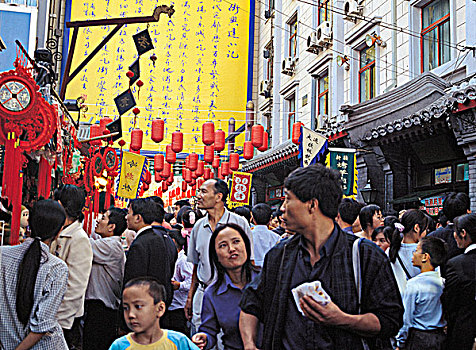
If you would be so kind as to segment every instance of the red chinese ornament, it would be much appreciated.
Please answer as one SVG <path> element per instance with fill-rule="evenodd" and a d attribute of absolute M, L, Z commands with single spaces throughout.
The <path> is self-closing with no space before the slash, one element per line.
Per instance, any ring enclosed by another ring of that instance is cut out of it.
<path fill-rule="evenodd" d="M 208 146 L 213 144 L 215 139 L 214 127 L 214 123 L 210 121 L 209 122 L 205 122 L 202 127 L 202 140 L 204 144 Z"/>
<path fill-rule="evenodd" d="M 106 124 L 107 125 L 112 122 L 112 119 L 108 117 L 104 117 L 100 119 L 100 124 L 102 131 L 107 130 L 106 128 Z"/>
<path fill-rule="evenodd" d="M 204 173 L 203 177 L 206 181 L 207 180 L 211 178 L 211 168 L 207 167 L 204 169 Z"/>
<path fill-rule="evenodd" d="M 155 172 L 160 172 L 163 170 L 164 166 L 164 155 L 160 154 L 155 154 L 154 157 L 154 168 Z"/>
<path fill-rule="evenodd" d="M 214 158 L 214 146 L 212 145 L 208 145 L 204 146 L 204 161 L 208 163 L 212 163 Z"/>
<path fill-rule="evenodd" d="M 163 179 L 167 179 L 170 176 L 171 172 L 171 164 L 169 163 L 164 163 L 164 167 L 162 171 L 161 176 Z"/>
<path fill-rule="evenodd" d="M 264 127 L 261 125 L 257 124 L 252 126 L 251 135 L 251 141 L 254 147 L 258 148 L 262 146 L 263 140 Z"/>
<path fill-rule="evenodd" d="M 167 192 L 168 190 L 168 186 L 166 181 L 162 182 L 162 189 L 163 193 Z"/>
<path fill-rule="evenodd" d="M 186 192 L 187 188 L 187 182 L 183 181 L 182 184 L 182 192 Z"/>
<path fill-rule="evenodd" d="M 269 137 L 268 132 L 265 131 L 263 134 L 263 142 L 262 146 L 257 149 L 262 152 L 263 152 L 267 150 L 268 148 L 268 139 Z"/>
<path fill-rule="evenodd" d="M 130 146 L 131 150 L 135 151 L 139 151 L 142 148 L 143 132 L 141 129 L 135 128 L 137 129 L 133 129 L 131 133 L 131 139 Z"/>
<path fill-rule="evenodd" d="M 171 141 L 172 150 L 176 153 L 178 153 L 182 151 L 183 149 L 183 133 L 179 131 L 177 131 L 172 133 L 172 143 Z"/>
<path fill-rule="evenodd" d="M 299 144 L 299 141 L 301 133 L 301 127 L 305 125 L 304 124 L 300 122 L 297 122 L 293 124 L 292 133 L 292 142 L 295 144 Z"/>
<path fill-rule="evenodd" d="M 134 77 L 134 73 L 132 71 L 128 71 L 126 74 L 126 76 L 130 79 Z"/>
<path fill-rule="evenodd" d="M 220 152 L 224 150 L 225 146 L 225 132 L 222 130 L 218 130 L 215 132 L 214 147 L 215 151 Z"/>
<path fill-rule="evenodd" d="M 198 163 L 198 154 L 194 153 L 191 153 L 189 156 L 189 169 L 193 171 L 195 171 L 197 169 Z"/>
<path fill-rule="evenodd" d="M 235 171 L 239 169 L 239 154 L 235 153 L 231 153 L 229 159 L 229 166 L 231 170 Z"/>
<path fill-rule="evenodd" d="M 172 146 L 171 145 L 167 145 L 166 148 L 166 157 L 165 157 L 167 162 L 171 164 L 175 163 L 176 159 L 176 153 L 172 150 Z"/>
<path fill-rule="evenodd" d="M 139 113 L 140 115 L 140 109 L 136 107 L 136 108 L 133 109 L 133 112 L 136 117 Z"/>
<path fill-rule="evenodd" d="M 199 188 L 203 185 L 204 181 L 204 180 L 200 178 L 200 179 L 197 180 L 196 183 L 197 188 Z"/>
<path fill-rule="evenodd" d="M 198 163 L 197 168 L 195 172 L 197 176 L 197 177 L 201 177 L 204 173 L 205 162 L 203 161 L 198 161 Z"/>
<path fill-rule="evenodd" d="M 223 176 L 227 176 L 230 175 L 230 167 L 229 162 L 225 161 L 221 163 L 221 173 Z"/>
<path fill-rule="evenodd" d="M 151 137 L 154 142 L 158 143 L 162 141 L 164 137 L 164 120 L 160 119 L 156 119 L 152 121 L 151 132 Z"/>
<path fill-rule="evenodd" d="M 198 176 L 195 171 L 191 171 L 191 175 L 192 179 L 197 179 L 198 177 Z"/>
<path fill-rule="evenodd" d="M 184 167 L 182 174 L 184 180 L 188 183 L 190 183 L 192 180 L 191 171 L 189 169 L 185 168 Z"/>
<path fill-rule="evenodd" d="M 162 180 L 161 175 L 160 173 L 156 171 L 154 174 L 155 181 L 156 183 L 160 183 Z"/>
<path fill-rule="evenodd" d="M 212 163 L 212 167 L 214 168 L 218 168 L 220 165 L 220 158 L 217 154 L 214 158 L 213 162 Z"/>
<path fill-rule="evenodd" d="M 244 142 L 243 151 L 243 157 L 247 160 L 249 160 L 253 158 L 254 149 L 252 144 L 251 141 L 246 141 Z"/>
<path fill-rule="evenodd" d="M 94 138 L 102 135 L 102 129 L 100 125 L 98 124 L 94 124 L 90 126 L 90 138 Z M 92 146 L 97 146 L 95 147 L 101 146 L 101 140 L 93 140 L 89 142 Z"/>

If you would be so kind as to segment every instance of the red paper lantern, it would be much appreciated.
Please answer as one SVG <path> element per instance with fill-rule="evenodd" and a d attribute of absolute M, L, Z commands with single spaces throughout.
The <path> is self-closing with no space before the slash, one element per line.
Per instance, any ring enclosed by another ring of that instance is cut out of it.
<path fill-rule="evenodd" d="M 169 177 L 171 173 L 171 167 L 170 163 L 164 163 L 164 167 L 161 174 L 162 178 L 165 179 Z"/>
<path fill-rule="evenodd" d="M 160 173 L 156 171 L 154 174 L 154 178 L 156 183 L 160 183 L 162 180 L 161 175 Z"/>
<path fill-rule="evenodd" d="M 191 175 L 192 179 L 197 179 L 198 177 L 195 171 L 191 171 Z"/>
<path fill-rule="evenodd" d="M 186 192 L 187 188 L 187 182 L 183 181 L 182 184 L 182 192 Z"/>
<path fill-rule="evenodd" d="M 211 169 L 207 167 L 204 170 L 204 174 L 203 176 L 205 180 L 207 180 L 211 178 Z"/>
<path fill-rule="evenodd" d="M 301 133 L 301 127 L 305 125 L 304 124 L 300 122 L 297 122 L 293 124 L 292 133 L 292 142 L 296 144 L 299 144 L 299 140 Z"/>
<path fill-rule="evenodd" d="M 149 184 L 151 183 L 151 173 L 148 171 L 146 171 L 144 177 L 144 183 Z"/>
<path fill-rule="evenodd" d="M 147 191 L 149 189 L 149 185 L 150 184 L 144 183 L 142 187 L 143 189 L 143 191 Z"/>
<path fill-rule="evenodd" d="M 111 123 L 112 121 L 112 119 L 108 117 L 104 117 L 100 119 L 100 125 L 102 130 L 104 130 L 107 124 Z"/>
<path fill-rule="evenodd" d="M 268 136 L 269 138 L 268 132 L 264 131 L 263 136 L 263 142 L 262 146 L 257 149 L 262 152 L 263 152 L 267 150 L 268 148 Z"/>
<path fill-rule="evenodd" d="M 213 144 L 215 139 L 214 128 L 214 123 L 210 121 L 209 122 L 205 122 L 202 127 L 202 140 L 205 145 L 211 145 Z"/>
<path fill-rule="evenodd" d="M 168 186 L 166 182 L 164 182 L 166 181 L 162 182 L 162 190 L 164 193 L 167 192 L 168 188 Z"/>
<path fill-rule="evenodd" d="M 174 176 L 172 171 L 168 179 L 167 178 L 167 183 L 170 187 L 174 182 Z"/>
<path fill-rule="evenodd" d="M 94 124 L 90 126 L 90 138 L 92 138 L 97 137 L 102 135 L 102 129 L 100 125 L 98 124 Z M 94 140 L 89 142 L 93 146 L 101 146 L 101 140 Z"/>
<path fill-rule="evenodd" d="M 197 177 L 201 177 L 204 173 L 205 162 L 203 161 L 198 161 L 198 163 L 197 168 L 195 172 L 197 176 Z"/>
<path fill-rule="evenodd" d="M 138 151 L 142 148 L 143 132 L 141 129 L 136 129 L 138 128 L 131 130 L 131 137 L 130 148 L 134 151 Z"/>
<path fill-rule="evenodd" d="M 192 179 L 189 185 L 191 186 L 193 190 L 195 189 L 193 187 L 197 186 L 196 185 L 196 179 Z"/>
<path fill-rule="evenodd" d="M 152 121 L 151 132 L 151 137 L 154 142 L 158 143 L 162 141 L 164 137 L 164 120 L 160 119 L 156 119 Z"/>
<path fill-rule="evenodd" d="M 208 163 L 212 163 L 214 158 L 214 146 L 212 145 L 206 145 L 208 146 L 204 146 L 204 161 Z"/>
<path fill-rule="evenodd" d="M 239 154 L 235 153 L 231 153 L 229 159 L 229 166 L 231 170 L 235 171 L 239 169 Z"/>
<path fill-rule="evenodd" d="M 247 160 L 249 160 L 253 158 L 254 149 L 252 144 L 251 141 L 246 141 L 244 142 L 243 151 L 243 157 Z"/>
<path fill-rule="evenodd" d="M 178 153 L 182 151 L 183 147 L 183 133 L 179 131 L 177 131 L 172 133 L 172 144 L 171 142 L 172 150 L 176 153 Z"/>
<path fill-rule="evenodd" d="M 212 167 L 214 168 L 218 168 L 220 165 L 220 158 L 217 154 L 214 158 L 213 162 L 212 163 Z"/>
<path fill-rule="evenodd" d="M 176 159 L 176 153 L 172 150 L 172 146 L 171 145 L 167 145 L 166 148 L 166 161 L 171 164 L 175 163 Z"/>
<path fill-rule="evenodd" d="M 215 132 L 214 147 L 215 151 L 216 151 L 220 152 L 224 150 L 225 146 L 225 132 L 222 130 L 218 130 Z"/>
<path fill-rule="evenodd" d="M 132 71 L 128 71 L 126 74 L 126 75 L 130 80 L 134 75 L 134 73 Z"/>
<path fill-rule="evenodd" d="M 193 171 L 195 171 L 197 169 L 198 163 L 198 154 L 194 153 L 191 153 L 189 156 L 189 169 Z"/>
<path fill-rule="evenodd" d="M 196 183 L 197 188 L 199 188 L 203 185 L 204 181 L 204 180 L 200 178 L 200 179 L 197 180 Z"/>
<path fill-rule="evenodd" d="M 155 154 L 154 157 L 154 170 L 157 172 L 161 172 L 164 167 L 164 155 L 160 154 Z"/>
<path fill-rule="evenodd" d="M 257 125 L 253 125 L 251 132 L 251 141 L 254 147 L 258 148 L 262 146 L 263 140 L 264 127 L 262 125 L 256 124 Z"/>
<path fill-rule="evenodd" d="M 182 174 L 184 180 L 188 183 L 190 183 L 192 180 L 191 171 L 189 169 L 185 168 L 184 167 Z"/>
<path fill-rule="evenodd" d="M 223 176 L 227 176 L 230 175 L 230 166 L 229 162 L 225 161 L 221 163 L 221 173 Z"/>
<path fill-rule="evenodd" d="M 184 163 L 185 168 L 189 169 L 190 164 L 190 160 L 189 156 L 186 156 L 185 161 L 185 165 Z"/>
<path fill-rule="evenodd" d="M 221 167 L 218 168 L 218 173 L 217 177 L 220 179 L 224 180 L 224 176 L 223 176 L 221 171 Z"/>

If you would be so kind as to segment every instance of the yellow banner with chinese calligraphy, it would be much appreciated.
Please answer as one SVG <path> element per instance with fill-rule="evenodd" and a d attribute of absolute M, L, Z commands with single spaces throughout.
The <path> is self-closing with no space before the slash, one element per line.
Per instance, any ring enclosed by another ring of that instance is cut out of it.
<path fill-rule="evenodd" d="M 136 198 L 138 193 L 142 175 L 147 168 L 147 162 L 146 157 L 134 153 L 126 152 L 122 152 L 121 163 L 119 169 L 120 169 L 119 180 L 117 184 L 117 191 L 116 189 L 117 196 L 121 198 L 134 199 Z"/>
<path fill-rule="evenodd" d="M 231 117 L 236 121 L 236 129 L 245 123 L 246 115 L 246 102 L 252 98 L 254 20 L 255 4 L 254 0 L 234 0 L 230 1 L 214 0 L 179 0 L 173 2 L 175 12 L 171 18 L 162 13 L 158 22 L 124 25 L 74 79 L 69 84 L 66 91 L 66 99 L 75 99 L 82 95 L 87 95 L 86 104 L 89 110 L 81 115 L 81 121 L 96 123 L 103 115 L 116 119 L 119 115 L 113 100 L 129 88 L 129 79 L 126 75 L 133 63 L 139 57 L 141 88 L 135 82 L 131 88 L 140 113 L 137 117 L 136 126 L 144 131 L 143 151 L 164 152 L 166 144 L 170 144 L 172 132 L 179 130 L 184 134 L 184 152 L 204 153 L 201 138 L 202 124 L 209 120 L 215 122 L 215 129 L 223 129 L 228 135 L 228 123 Z M 163 3 L 140 0 L 67 0 L 65 22 L 109 18 L 151 16 L 156 6 Z M 113 30 L 114 26 L 80 28 L 71 68 L 72 73 L 101 40 Z M 139 56 L 134 43 L 133 36 L 147 28 L 154 48 Z M 165 121 L 165 140 L 156 145 L 151 139 L 151 122 L 158 117 Z M 131 109 L 122 115 L 123 139 L 129 144 L 131 131 L 134 127 L 134 115 Z M 65 27 L 64 48 L 69 46 L 72 31 Z M 241 146 L 245 140 L 243 134 L 235 139 L 236 146 Z M 64 54 L 62 67 L 67 62 Z M 153 53 L 156 58 L 155 62 L 151 57 Z"/>
<path fill-rule="evenodd" d="M 230 195 L 227 203 L 230 208 L 238 207 L 249 204 L 249 199 L 251 190 L 252 174 L 243 172 L 233 172 L 230 191 Z"/>
<path fill-rule="evenodd" d="M 326 165 L 331 168 L 339 171 L 341 175 L 343 189 L 343 193 L 344 197 L 354 198 L 357 193 L 357 182 L 358 172 L 356 168 L 356 149 L 338 148 L 329 148 L 329 152 L 326 161 Z"/>

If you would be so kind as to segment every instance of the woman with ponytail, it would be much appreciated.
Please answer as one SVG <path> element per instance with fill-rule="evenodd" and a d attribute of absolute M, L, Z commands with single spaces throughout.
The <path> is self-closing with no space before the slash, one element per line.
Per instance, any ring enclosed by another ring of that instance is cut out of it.
<path fill-rule="evenodd" d="M 68 271 L 66 264 L 60 259 L 49 253 L 49 246 L 57 237 L 65 222 L 66 215 L 64 210 L 59 203 L 52 200 L 42 200 L 35 204 L 30 215 L 31 238 L 26 239 L 23 244 L 15 246 L 1 247 L 0 272 L 0 342 L 4 349 L 35 349 L 68 350 L 61 327 L 56 319 L 56 314 L 66 290 Z"/>
<path fill-rule="evenodd" d="M 390 247 L 387 251 L 390 259 L 392 268 L 401 294 L 403 295 L 406 285 L 406 281 L 420 273 L 420 269 L 413 266 L 412 261 L 413 252 L 416 250 L 419 240 L 426 236 L 428 225 L 428 217 L 423 211 L 416 209 L 409 209 L 402 215 L 401 222 L 395 222 L 393 231 L 390 238 Z"/>

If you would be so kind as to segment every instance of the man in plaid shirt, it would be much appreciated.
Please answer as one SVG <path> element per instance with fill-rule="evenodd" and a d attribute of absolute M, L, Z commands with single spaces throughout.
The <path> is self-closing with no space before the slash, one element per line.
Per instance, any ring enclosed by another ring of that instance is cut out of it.
<path fill-rule="evenodd" d="M 372 349 L 391 349 L 389 337 L 396 335 L 402 325 L 403 309 L 401 297 L 387 257 L 375 244 L 364 239 L 360 246 L 362 285 L 361 313 L 359 313 L 357 290 L 355 285 L 352 258 L 353 243 L 358 237 L 344 233 L 335 222 L 342 193 L 340 174 L 321 165 L 312 165 L 294 170 L 285 181 L 285 200 L 282 207 L 284 228 L 298 233 L 291 238 L 282 242 L 268 252 L 260 275 L 246 288 L 241 301 L 240 331 L 246 349 L 256 349 L 258 321 L 264 322 L 263 349 L 364 349 L 366 345 Z M 329 295 L 332 301 L 324 307 L 309 296 L 302 297 L 299 301 L 304 316 L 299 312 L 290 290 L 304 283 L 318 280 Z"/>

